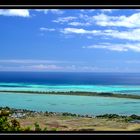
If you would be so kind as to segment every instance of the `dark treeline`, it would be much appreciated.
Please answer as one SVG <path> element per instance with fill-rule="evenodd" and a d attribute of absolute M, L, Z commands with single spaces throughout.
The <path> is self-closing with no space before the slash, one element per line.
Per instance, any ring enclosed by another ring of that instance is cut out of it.
<path fill-rule="evenodd" d="M 96 96 L 109 97 L 124 98 L 136 99 L 140 99 L 140 95 L 121 94 L 116 93 L 114 94 L 115 93 L 101 92 L 102 93 L 94 92 L 89 92 L 75 91 L 71 91 L 63 92 L 53 91 L 49 92 L 45 91 L 15 91 L 1 90 L 0 93 L 4 92 L 19 93 L 23 93 L 38 94 L 47 94 L 62 95 L 69 95 L 84 96 Z"/>

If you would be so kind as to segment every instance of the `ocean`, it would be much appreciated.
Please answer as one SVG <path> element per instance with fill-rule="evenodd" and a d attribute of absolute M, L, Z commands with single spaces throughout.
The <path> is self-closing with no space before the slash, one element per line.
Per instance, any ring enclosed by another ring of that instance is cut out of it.
<path fill-rule="evenodd" d="M 140 85 L 140 73 L 97 73 L 79 72 L 0 72 L 0 84 L 1 82 L 20 83 L 26 83 L 39 84 L 58 85 Z"/>
<path fill-rule="evenodd" d="M 99 92 L 107 92 L 123 94 L 133 94 L 140 95 L 140 73 L 100 73 L 64 72 L 0 72 L 0 91 L 6 90 L 10 91 L 14 90 L 15 91 L 58 91 L 58 92 L 65 91 L 78 91 Z M 0 102 L 0 106 L 7 106 L 16 108 L 27 109 L 38 111 L 66 112 L 76 113 L 81 114 L 89 114 L 96 115 L 108 113 L 114 113 L 126 115 L 135 114 L 140 115 L 140 110 L 139 112 L 140 105 L 140 101 L 137 99 L 132 99 L 118 98 L 108 97 L 78 96 L 70 95 L 72 96 L 64 95 L 45 95 L 41 94 L 13 93 L 2 93 L 1 91 L 0 97 L 1 101 Z"/>

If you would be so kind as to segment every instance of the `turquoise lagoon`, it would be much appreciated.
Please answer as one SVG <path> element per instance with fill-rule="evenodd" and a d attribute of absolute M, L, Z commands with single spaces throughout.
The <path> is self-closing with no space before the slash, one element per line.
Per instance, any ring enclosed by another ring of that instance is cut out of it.
<path fill-rule="evenodd" d="M 19 109 L 27 109 L 35 111 L 41 111 L 46 112 L 44 111 L 55 112 L 67 112 L 85 115 L 87 114 L 90 115 L 98 115 L 108 113 L 114 113 L 122 115 L 129 115 L 133 114 L 140 115 L 140 110 L 139 112 L 140 106 L 140 101 L 135 99 L 114 98 L 110 97 L 102 97 L 88 96 L 60 95 L 52 95 L 38 94 L 18 93 L 2 93 L 1 91 L 0 96 L 0 106 L 4 107 L 6 106 Z"/>
<path fill-rule="evenodd" d="M 63 112 L 67 112 L 86 115 L 86 114 L 91 115 L 98 115 L 108 113 L 114 113 L 122 115 L 131 115 L 133 114 L 140 115 L 140 100 L 136 99 L 131 99 L 108 97 L 83 96 L 65 95 L 52 95 L 38 94 L 20 93 L 20 91 L 53 91 L 59 92 L 64 91 L 62 92 L 75 91 L 87 91 L 92 93 L 93 92 L 106 92 L 124 94 L 133 94 L 140 95 L 140 86 L 138 85 L 63 85 L 57 85 L 53 84 L 53 85 L 42 84 L 20 83 L 2 83 L 1 81 L 0 86 L 0 91 L 4 91 L 7 90 L 8 92 L 0 92 L 0 106 L 6 107 L 4 106 L 6 106 L 19 109 L 27 109 L 36 111 Z M 19 93 L 15 93 L 9 92 L 11 91 L 19 91 Z"/>

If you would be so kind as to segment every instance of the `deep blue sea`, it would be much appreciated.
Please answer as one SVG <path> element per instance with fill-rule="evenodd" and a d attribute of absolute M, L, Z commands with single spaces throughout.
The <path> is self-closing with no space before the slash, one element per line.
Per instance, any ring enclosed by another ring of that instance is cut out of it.
<path fill-rule="evenodd" d="M 77 72 L 0 72 L 0 82 L 21 83 L 27 83 L 38 84 L 57 85 L 140 85 L 140 73 L 95 73 Z"/>
<path fill-rule="evenodd" d="M 18 93 L 6 93 L 0 92 L 0 106 L 7 106 L 16 108 L 29 109 L 38 111 L 67 112 L 83 114 L 93 114 L 93 115 L 109 113 L 126 114 L 124 115 L 132 114 L 136 114 L 140 115 L 140 100 L 136 99 L 126 99 L 103 97 L 93 97 L 79 96 L 57 95 L 53 95 L 31 94 L 24 94 L 19 91 L 58 91 L 58 92 L 65 91 L 83 91 L 94 92 L 107 92 L 123 94 L 135 94 L 140 95 L 140 73 L 83 73 L 74 72 L 76 73 L 68 72 L 0 72 L 0 91 L 5 90 L 12 91 L 12 90 L 20 92 Z"/>

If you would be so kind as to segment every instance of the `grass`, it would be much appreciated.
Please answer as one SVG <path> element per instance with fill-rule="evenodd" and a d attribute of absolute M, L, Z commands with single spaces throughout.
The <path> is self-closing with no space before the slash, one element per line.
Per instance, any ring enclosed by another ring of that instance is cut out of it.
<path fill-rule="evenodd" d="M 34 122 L 38 122 L 40 124 L 41 128 L 45 128 L 47 125 L 48 130 L 53 130 L 51 129 L 55 128 L 60 131 L 130 131 L 137 130 L 140 128 L 140 124 L 133 124 L 123 121 L 116 119 L 108 120 L 110 119 L 98 118 L 82 118 L 68 117 L 68 118 L 65 116 L 66 119 L 65 120 L 63 116 L 40 116 L 39 114 L 39 116 L 22 119 L 18 119 L 19 123 L 20 121 L 21 126 L 27 127 L 30 126 L 33 130 Z"/>

